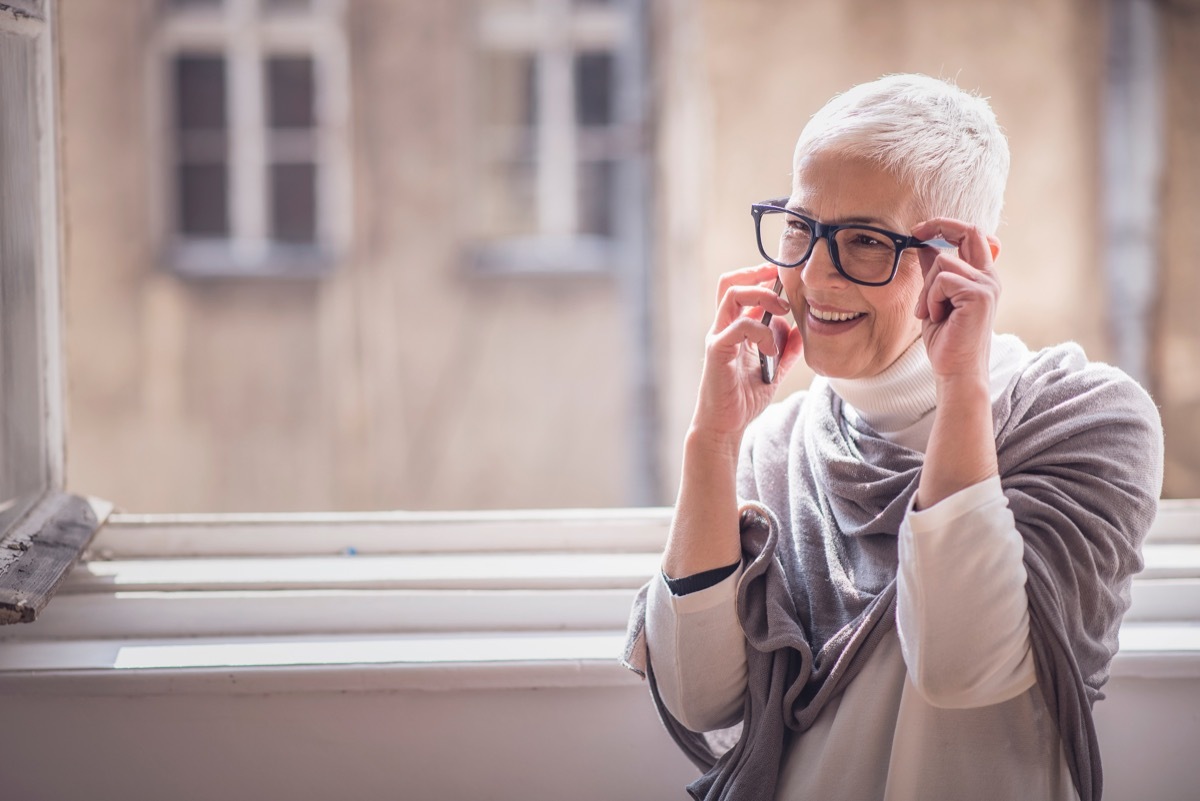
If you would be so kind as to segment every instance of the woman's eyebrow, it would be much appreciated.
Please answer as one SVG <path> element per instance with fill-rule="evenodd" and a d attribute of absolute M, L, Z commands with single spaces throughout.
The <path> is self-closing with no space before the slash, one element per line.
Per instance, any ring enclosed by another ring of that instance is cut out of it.
<path fill-rule="evenodd" d="M 837 225 L 851 225 L 855 224 L 868 225 L 891 229 L 897 225 L 892 221 L 881 217 L 857 215 L 830 220 L 821 220 L 822 223 Z M 808 209 L 800 205 L 788 205 L 786 209 L 816 218 Z"/>
<path fill-rule="evenodd" d="M 851 217 L 841 218 L 835 221 L 834 224 L 857 224 L 872 225 L 877 227 L 890 228 L 894 228 L 895 224 L 884 218 L 868 216 L 853 216 Z"/>

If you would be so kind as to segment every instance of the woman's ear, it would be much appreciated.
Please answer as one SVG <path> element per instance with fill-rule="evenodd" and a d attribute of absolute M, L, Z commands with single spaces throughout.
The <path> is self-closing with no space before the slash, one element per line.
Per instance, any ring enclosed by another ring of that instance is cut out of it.
<path fill-rule="evenodd" d="M 987 235 L 987 240 L 990 248 L 992 260 L 993 262 L 997 261 L 1001 248 L 1001 244 L 999 239 L 993 235 Z"/>

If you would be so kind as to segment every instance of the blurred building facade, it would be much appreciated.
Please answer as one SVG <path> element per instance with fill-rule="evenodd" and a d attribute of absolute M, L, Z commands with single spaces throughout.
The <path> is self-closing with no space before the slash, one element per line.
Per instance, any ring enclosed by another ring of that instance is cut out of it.
<path fill-rule="evenodd" d="M 1111 359 L 1100 216 L 1106 21 L 1087 0 L 839 2 L 777 3 L 766 0 L 450 0 L 72 0 L 61 8 L 68 343 L 68 483 L 134 511 L 257 511 L 604 506 L 671 502 L 719 273 L 756 261 L 748 204 L 786 190 L 793 142 L 808 116 L 836 91 L 887 72 L 919 71 L 951 78 L 990 97 L 1014 151 L 1000 260 L 1005 289 L 997 327 L 1019 333 L 1034 347 L 1074 338 L 1098 359 Z M 1200 495 L 1200 319 L 1189 310 L 1200 291 L 1189 248 L 1191 214 L 1200 207 L 1200 128 L 1194 96 L 1200 26 L 1187 14 L 1163 36 L 1167 129 L 1162 272 L 1150 378 L 1168 425 L 1168 493 Z M 800 389 L 811 377 L 798 370 L 784 390 Z"/>
<path fill-rule="evenodd" d="M 1196 221 L 1200 214 L 1200 67 L 1200 2 L 1162 4 L 1165 122 L 1165 148 L 1162 187 L 1162 214 L 1158 232 L 1162 248 L 1153 338 L 1151 384 L 1163 414 L 1167 456 L 1164 494 L 1168 497 L 1200 497 L 1200 314 L 1195 313 L 1200 296 L 1200 271 L 1196 267 Z"/>

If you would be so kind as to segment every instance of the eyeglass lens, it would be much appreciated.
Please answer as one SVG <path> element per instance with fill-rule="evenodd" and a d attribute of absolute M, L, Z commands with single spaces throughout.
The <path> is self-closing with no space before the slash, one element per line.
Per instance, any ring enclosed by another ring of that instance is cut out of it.
<path fill-rule="evenodd" d="M 834 235 L 836 246 L 831 254 L 845 274 L 854 279 L 870 283 L 884 282 L 889 279 L 896 262 L 896 244 L 878 233 L 866 228 L 846 227 L 838 230 Z M 761 245 L 766 255 L 785 265 L 796 265 L 808 258 L 813 245 L 813 233 L 808 223 L 798 216 L 787 213 L 765 213 L 759 216 L 759 232 Z"/>

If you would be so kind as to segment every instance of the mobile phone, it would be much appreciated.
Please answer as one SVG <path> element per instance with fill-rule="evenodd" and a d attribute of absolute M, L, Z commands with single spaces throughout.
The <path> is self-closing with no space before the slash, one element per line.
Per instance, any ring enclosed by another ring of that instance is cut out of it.
<path fill-rule="evenodd" d="M 778 362 L 778 356 L 770 356 L 759 352 L 762 381 L 767 384 L 773 384 L 776 377 Z M 782 335 L 785 339 L 781 342 L 781 333 L 772 328 L 778 351 L 781 355 L 786 341 L 786 331 Z M 782 281 L 778 276 L 772 291 L 778 296 L 782 290 Z M 769 327 L 772 319 L 772 312 L 766 311 L 762 318 L 762 323 Z"/>

